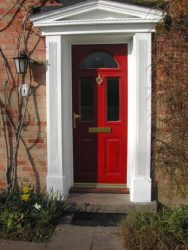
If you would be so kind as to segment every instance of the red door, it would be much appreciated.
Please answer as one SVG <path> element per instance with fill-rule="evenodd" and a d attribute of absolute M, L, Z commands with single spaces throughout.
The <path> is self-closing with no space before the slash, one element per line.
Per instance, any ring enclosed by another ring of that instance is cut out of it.
<path fill-rule="evenodd" d="M 72 51 L 73 73 L 72 72 L 73 86 L 73 118 L 74 174 L 74 181 L 77 183 L 101 183 L 126 184 L 127 144 L 127 45 L 85 45 L 73 46 Z"/>

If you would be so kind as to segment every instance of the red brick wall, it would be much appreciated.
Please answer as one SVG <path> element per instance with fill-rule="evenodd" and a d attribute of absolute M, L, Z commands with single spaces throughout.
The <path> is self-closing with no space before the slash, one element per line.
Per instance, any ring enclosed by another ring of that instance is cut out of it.
<path fill-rule="evenodd" d="M 188 203 L 188 107 L 188 85 L 187 81 L 188 77 L 188 45 L 187 26 L 188 2 L 187 0 L 175 1 L 173 0 L 169 2 L 171 7 L 167 11 L 168 17 L 166 20 L 166 26 L 159 24 L 157 30 L 153 44 L 154 49 L 153 68 L 154 73 L 153 78 L 153 101 L 152 124 L 152 157 L 153 177 L 155 185 L 154 196 L 157 200 L 168 205 L 174 205 L 182 203 Z"/>
<path fill-rule="evenodd" d="M 25 145 L 21 142 L 18 154 L 18 179 L 21 183 L 26 182 L 39 188 L 45 189 L 47 168 L 47 153 L 46 130 L 46 120 L 45 75 L 45 39 L 41 37 L 37 29 L 30 29 L 33 27 L 28 22 L 26 30 L 26 46 L 30 55 L 30 57 L 34 62 L 32 64 L 32 93 L 29 100 L 25 123 L 26 125 L 22 131 L 22 135 Z M 20 31 L 23 35 L 23 21 L 27 13 L 26 9 L 28 9 L 30 5 L 38 1 L 35 0 L 21 0 L 23 1 L 0 0 L 0 47 L 7 61 L 8 67 L 8 77 L 0 54 L 0 97 L 3 102 L 5 101 L 5 82 L 8 78 L 8 83 L 6 88 L 8 101 L 8 107 L 11 111 L 15 124 L 17 123 L 18 113 L 18 94 L 17 89 L 22 80 L 15 72 L 13 57 L 17 56 L 18 52 L 18 42 Z M 9 125 L 9 134 L 7 134 L 8 125 L 6 117 L 5 119 L 6 127 L 5 125 L 6 134 L 9 138 L 7 140 L 8 149 L 6 146 L 3 128 L 2 115 L 0 118 L 0 188 L 4 188 L 6 185 L 6 172 L 8 163 L 7 148 L 10 153 L 9 156 L 12 155 L 12 146 L 14 143 L 15 139 Z M 22 39 L 19 47 L 19 51 L 25 48 L 22 36 Z M 29 73 L 27 73 L 26 78 L 23 82 L 29 82 Z M 13 1 L 21 3 L 21 9 L 19 4 L 14 5 Z M 51 5 L 49 3 L 45 5 Z"/>

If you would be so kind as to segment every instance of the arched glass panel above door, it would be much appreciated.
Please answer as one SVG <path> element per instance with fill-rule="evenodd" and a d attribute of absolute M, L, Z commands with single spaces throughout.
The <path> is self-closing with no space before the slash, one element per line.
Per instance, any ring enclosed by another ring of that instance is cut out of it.
<path fill-rule="evenodd" d="M 102 51 L 97 51 L 99 52 L 95 52 L 89 55 L 84 59 L 80 65 L 80 68 L 83 69 L 100 68 L 118 68 L 118 66 L 112 55 L 106 52 Z"/>

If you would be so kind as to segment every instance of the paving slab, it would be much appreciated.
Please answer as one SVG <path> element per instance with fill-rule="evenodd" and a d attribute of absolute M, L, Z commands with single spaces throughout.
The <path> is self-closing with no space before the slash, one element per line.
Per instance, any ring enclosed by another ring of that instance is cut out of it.
<path fill-rule="evenodd" d="M 0 250 L 46 250 L 47 248 L 47 244 L 45 243 L 39 243 L 29 242 L 13 241 L 7 241 L 1 240 L 0 243 Z"/>
<path fill-rule="evenodd" d="M 47 250 L 61 250 L 59 249 L 66 250 L 125 250 L 121 237 L 119 236 L 117 227 L 87 227 L 67 225 L 61 225 L 57 227 L 55 232 L 53 236 L 47 246 Z"/>
<path fill-rule="evenodd" d="M 57 226 L 55 231 L 48 243 L 35 243 L 31 242 L 11 241 L 0 241 L 0 250 L 125 250 L 123 245 L 123 241 L 119 234 L 117 227 L 103 227 L 99 226 L 95 227 L 66 225 Z"/>

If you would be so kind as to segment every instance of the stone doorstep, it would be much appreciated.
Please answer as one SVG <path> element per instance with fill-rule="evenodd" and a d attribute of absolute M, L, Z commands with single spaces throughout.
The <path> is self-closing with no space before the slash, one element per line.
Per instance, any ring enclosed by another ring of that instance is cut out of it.
<path fill-rule="evenodd" d="M 125 194 L 115 194 L 83 193 L 70 193 L 66 200 L 64 202 L 64 211 L 67 212 L 80 212 L 101 213 L 109 213 L 126 214 L 134 210 L 137 211 L 154 211 L 157 209 L 157 205 L 156 201 L 153 201 L 149 203 L 134 203 L 130 202 L 130 200 L 129 195 Z"/>
<path fill-rule="evenodd" d="M 70 187 L 72 188 L 68 191 L 71 193 L 104 193 L 108 194 L 106 193 L 113 194 L 129 194 L 129 189 L 127 188 L 110 188 L 100 187 L 94 188 L 96 187 Z"/>

